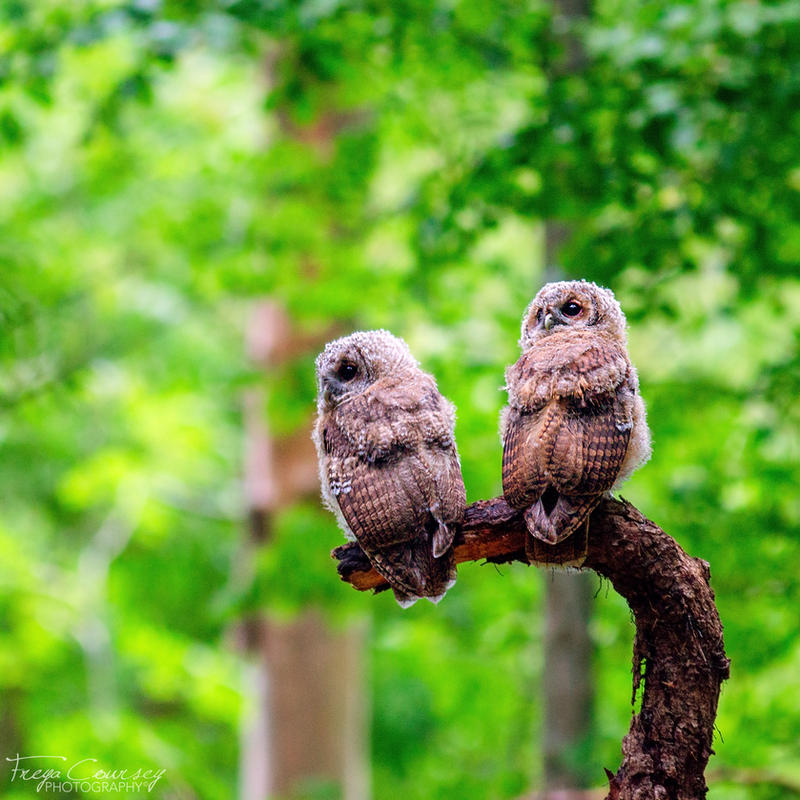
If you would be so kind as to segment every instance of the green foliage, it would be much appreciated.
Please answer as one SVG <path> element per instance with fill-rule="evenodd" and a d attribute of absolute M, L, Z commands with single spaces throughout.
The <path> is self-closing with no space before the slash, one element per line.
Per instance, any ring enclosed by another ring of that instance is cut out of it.
<path fill-rule="evenodd" d="M 504 366 L 515 358 L 520 313 L 542 279 L 542 220 L 559 219 L 575 232 L 561 256 L 566 272 L 612 285 L 629 315 L 631 344 L 654 434 L 654 458 L 624 492 L 693 554 L 709 560 L 733 667 L 721 701 L 710 798 L 777 798 L 800 783 L 797 614 L 800 349 L 800 159 L 800 13 L 796 3 L 600 1 L 576 28 L 588 55 L 579 73 L 562 69 L 563 25 L 543 2 L 312 2 L 12 1 L 0 8 L 0 685 L 6 750 L 97 757 L 103 766 L 159 765 L 173 792 L 228 799 L 236 782 L 238 716 L 243 700 L 237 657 L 225 640 L 233 620 L 256 607 L 285 616 L 310 603 L 337 619 L 370 614 L 375 797 L 515 797 L 538 784 L 541 578 L 525 567 L 464 566 L 457 586 L 440 606 L 399 611 L 389 595 L 361 596 L 339 584 L 327 553 L 341 539 L 332 520 L 310 504 L 289 509 L 277 520 L 274 544 L 254 556 L 250 580 L 232 578 L 244 528 L 240 482 L 242 390 L 259 383 L 268 393 L 265 415 L 275 431 L 290 433 L 307 419 L 314 390 L 310 354 L 262 379 L 243 358 L 243 324 L 252 301 L 267 294 L 283 300 L 300 329 L 386 327 L 403 336 L 458 408 L 457 433 L 470 500 L 499 493 L 498 415 Z M 593 763 L 614 768 L 629 720 L 631 624 L 624 602 L 600 585 L 593 624 L 598 698 Z M 331 787 L 314 785 L 307 796 L 329 796 Z"/>

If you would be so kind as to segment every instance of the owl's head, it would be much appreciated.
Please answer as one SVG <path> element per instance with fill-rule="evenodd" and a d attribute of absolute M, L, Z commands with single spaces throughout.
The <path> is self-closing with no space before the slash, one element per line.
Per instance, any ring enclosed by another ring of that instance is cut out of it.
<path fill-rule="evenodd" d="M 617 337 L 625 338 L 626 320 L 619 304 L 611 290 L 600 287 L 593 283 L 581 280 L 548 283 L 539 291 L 523 315 L 520 344 L 521 348 L 525 350 L 541 339 L 568 330 L 588 329 L 607 332 Z"/>
<path fill-rule="evenodd" d="M 384 330 L 356 332 L 328 343 L 316 361 L 316 371 L 318 386 L 318 406 L 320 410 L 337 405 L 348 397 L 360 393 L 377 381 L 388 376 L 396 376 L 418 368 L 418 363 L 411 354 L 405 341 Z"/>

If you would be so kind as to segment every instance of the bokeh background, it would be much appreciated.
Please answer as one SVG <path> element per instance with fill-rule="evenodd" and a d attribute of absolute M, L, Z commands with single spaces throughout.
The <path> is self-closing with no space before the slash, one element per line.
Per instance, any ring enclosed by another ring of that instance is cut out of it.
<path fill-rule="evenodd" d="M 308 485 L 307 435 L 314 395 L 313 358 L 327 337 L 362 327 L 385 327 L 402 336 L 458 408 L 457 436 L 470 501 L 500 493 L 499 413 L 504 366 L 516 359 L 519 318 L 531 295 L 551 276 L 584 277 L 612 287 L 624 307 L 654 438 L 654 456 L 624 493 L 693 555 L 709 560 L 733 672 L 723 689 L 709 776 L 712 800 L 769 800 L 800 795 L 800 432 L 800 5 L 794 0 L 597 0 L 591 6 L 543 0 L 184 0 L 3 0 L 0 11 L 0 747 L 2 754 L 57 754 L 114 768 L 146 766 L 167 769 L 153 796 L 215 800 L 273 795 L 309 798 L 516 798 L 542 787 L 544 604 L 550 575 L 524 566 L 462 566 L 458 583 L 437 609 L 424 602 L 403 613 L 388 594 L 365 596 L 340 583 L 328 552 L 342 537 Z M 623 600 L 593 577 L 588 625 L 594 702 L 574 764 L 585 786 L 603 786 L 602 766 L 616 769 L 630 717 L 632 621 Z M 343 746 L 315 771 L 315 732 Z M 33 797 L 1 761 L 2 795 Z M 291 785 L 274 783 L 291 760 L 281 748 L 297 756 Z M 346 693 L 338 712 L 324 704 Z"/>

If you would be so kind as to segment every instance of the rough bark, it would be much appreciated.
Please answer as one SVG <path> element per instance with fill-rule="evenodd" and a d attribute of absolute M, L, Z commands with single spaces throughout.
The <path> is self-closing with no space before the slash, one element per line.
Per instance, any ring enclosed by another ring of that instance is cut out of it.
<path fill-rule="evenodd" d="M 710 584 L 708 563 L 688 556 L 671 537 L 625 501 L 605 498 L 591 516 L 586 559 L 583 566 L 608 579 L 629 604 L 634 616 L 636 628 L 633 657 L 633 695 L 643 686 L 641 705 L 622 744 L 623 761 L 615 775 L 609 775 L 608 800 L 697 800 L 706 796 L 705 769 L 712 750 L 713 731 L 721 683 L 729 675 L 729 662 L 725 654 L 721 624 Z M 525 561 L 523 542 L 525 531 L 520 515 L 500 498 L 471 504 L 455 545 L 457 562 L 480 560 L 494 562 Z M 351 542 L 333 551 L 341 578 L 360 590 L 387 588 L 384 581 L 374 572 L 357 544 Z"/>

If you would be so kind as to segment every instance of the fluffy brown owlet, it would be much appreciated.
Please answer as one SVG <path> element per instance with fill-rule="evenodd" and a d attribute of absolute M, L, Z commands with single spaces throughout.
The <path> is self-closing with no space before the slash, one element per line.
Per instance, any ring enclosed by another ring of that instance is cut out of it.
<path fill-rule="evenodd" d="M 526 551 L 531 561 L 544 551 L 539 542 L 552 546 L 579 530 L 586 534 L 584 522 L 605 493 L 618 486 L 651 456 L 650 437 L 643 400 L 638 392 L 638 377 L 626 350 L 626 318 L 612 292 L 587 281 L 549 282 L 538 293 L 523 315 L 520 359 L 505 372 L 509 403 L 500 419 L 503 445 L 503 490 L 507 503 L 524 511 L 524 520 L 531 536 L 526 538 Z"/>
<path fill-rule="evenodd" d="M 328 344 L 317 359 L 318 415 L 313 436 L 317 448 L 323 499 L 336 516 L 347 537 L 357 541 L 375 568 L 390 583 L 399 604 L 405 608 L 423 596 L 437 603 L 455 582 L 456 572 L 452 543 L 466 507 L 465 491 L 454 435 L 454 406 L 439 393 L 434 378 L 422 370 L 405 343 L 385 330 L 357 332 Z"/>

